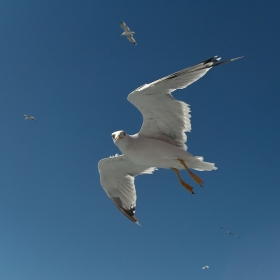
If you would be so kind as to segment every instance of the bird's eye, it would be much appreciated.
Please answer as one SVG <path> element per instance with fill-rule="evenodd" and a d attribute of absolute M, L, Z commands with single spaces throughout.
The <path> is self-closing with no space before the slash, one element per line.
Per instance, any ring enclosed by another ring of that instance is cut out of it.
<path fill-rule="evenodd" d="M 123 136 L 127 135 L 125 134 L 127 133 L 123 132 Z"/>

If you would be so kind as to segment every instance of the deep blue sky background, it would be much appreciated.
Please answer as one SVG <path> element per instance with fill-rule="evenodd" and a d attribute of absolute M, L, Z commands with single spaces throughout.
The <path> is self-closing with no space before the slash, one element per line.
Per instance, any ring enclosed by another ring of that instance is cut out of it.
<path fill-rule="evenodd" d="M 214 279 L 218 280 L 249 279 L 279 279 L 280 190 L 279 181 L 279 126 L 279 45 L 279 1 L 135 1 L 11 0 L 0 0 L 0 108 L 1 112 L 0 165 L 0 279 L 4 280 L 149 279 Z M 124 129 L 131 134 L 138 132 L 142 122 L 141 114 L 126 100 L 128 94 L 140 86 L 214 56 L 219 55 L 225 59 L 245 55 L 243 59 L 211 70 L 206 76 L 185 90 L 176 92 L 175 97 L 190 104 L 192 112 L 192 132 L 188 134 L 188 146 L 191 153 L 204 156 L 205 160 L 216 163 L 217 171 L 199 173 L 204 182 L 204 189 L 196 186 L 185 171 L 182 177 L 196 187 L 193 196 L 183 189 L 172 171 L 161 170 L 151 175 L 139 176 L 136 180 L 138 199 L 136 215 L 143 227 L 138 227 L 124 217 L 107 197 L 100 185 L 97 164 L 100 159 L 119 152 L 109 136 L 113 131 Z M 135 33 L 136 47 L 120 36 L 122 30 L 118 24 L 123 20 Z M 239 235 L 240 239 L 228 235 L 219 226 L 227 227 Z M 25 121 L 22 114 L 31 114 L 37 118 L 37 122 Z M 209 265 L 211 269 L 201 270 L 203 265 Z"/>

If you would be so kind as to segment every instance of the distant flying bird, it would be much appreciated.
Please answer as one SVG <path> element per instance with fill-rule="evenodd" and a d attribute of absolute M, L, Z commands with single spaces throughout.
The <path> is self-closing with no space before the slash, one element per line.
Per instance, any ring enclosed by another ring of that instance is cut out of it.
<path fill-rule="evenodd" d="M 209 268 L 208 264 L 207 266 L 202 267 L 203 270 L 208 269 L 209 269 Z"/>
<path fill-rule="evenodd" d="M 122 36 L 126 36 L 129 41 L 135 45 L 137 45 L 137 44 L 134 38 L 133 39 L 133 34 L 135 34 L 135 32 L 131 31 L 130 31 L 129 27 L 125 24 L 126 23 L 122 21 L 120 24 L 120 27 L 125 31 L 120 35 Z"/>
<path fill-rule="evenodd" d="M 36 121 L 36 120 L 33 116 L 27 115 L 23 115 L 25 116 L 25 120 L 31 120 Z"/>
<path fill-rule="evenodd" d="M 190 117 L 190 110 L 189 105 L 181 101 L 176 100 L 171 93 L 177 89 L 182 89 L 193 83 L 203 76 L 213 67 L 238 59 L 238 58 L 231 59 L 221 62 L 219 57 L 215 56 L 195 65 L 160 79 L 154 82 L 141 86 L 128 95 L 128 100 L 143 114 L 143 123 L 139 133 L 132 135 L 127 134 L 124 130 L 117 131 L 111 134 L 114 143 L 121 151 L 123 155 L 103 159 L 99 161 L 98 166 L 101 184 L 107 195 L 124 215 L 134 222 L 138 224 L 138 219 L 134 216 L 136 204 L 136 191 L 134 183 L 135 177 L 140 174 L 152 174 L 158 168 L 172 169 L 175 172 L 181 185 L 193 194 L 193 187 L 183 181 L 179 173 L 179 170 L 185 169 L 194 180 L 202 187 L 202 180 L 190 170 L 190 168 L 201 171 L 207 170 L 208 171 L 217 169 L 213 163 L 203 161 L 203 157 L 199 156 L 194 156 L 186 151 L 187 147 L 185 143 L 187 139 L 185 132 L 190 132 L 191 128 Z M 121 105 L 117 105 L 116 111 L 121 114 L 127 113 Z M 132 121 L 131 115 L 127 115 L 128 120 Z"/>
<path fill-rule="evenodd" d="M 219 227 L 222 229 L 226 231 L 228 231 L 226 232 L 230 235 L 233 235 L 238 238 L 239 238 L 237 235 L 227 229 L 226 229 L 222 227 Z"/>

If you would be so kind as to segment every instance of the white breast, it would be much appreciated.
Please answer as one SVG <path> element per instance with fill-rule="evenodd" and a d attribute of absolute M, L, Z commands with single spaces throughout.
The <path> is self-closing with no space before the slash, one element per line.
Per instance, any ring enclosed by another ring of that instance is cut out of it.
<path fill-rule="evenodd" d="M 130 137 L 124 142 L 120 141 L 120 145 L 118 146 L 125 156 L 126 156 L 134 163 L 142 166 L 153 167 L 169 168 L 174 165 L 174 160 L 179 158 L 183 151 L 182 149 L 165 142 L 158 140 L 150 139 L 143 136 L 139 136 L 134 138 Z"/>

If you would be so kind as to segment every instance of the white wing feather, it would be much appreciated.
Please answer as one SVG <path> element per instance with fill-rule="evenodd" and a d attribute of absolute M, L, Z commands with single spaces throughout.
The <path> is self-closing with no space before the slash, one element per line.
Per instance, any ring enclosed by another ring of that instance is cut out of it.
<path fill-rule="evenodd" d="M 124 155 L 119 155 L 121 156 L 117 156 L 103 159 L 99 161 L 98 166 L 99 171 L 100 175 L 100 181 L 103 188 L 109 197 L 123 214 L 127 216 L 131 220 L 138 223 L 137 219 L 134 215 L 136 204 L 136 191 L 135 187 L 134 182 L 135 177 L 140 174 L 152 174 L 156 168 L 150 168 L 146 169 L 135 164 L 128 160 Z"/>
<path fill-rule="evenodd" d="M 137 45 L 136 41 L 133 37 L 132 35 L 128 35 L 126 36 L 129 41 L 135 45 Z"/>
<path fill-rule="evenodd" d="M 185 144 L 187 137 L 185 133 L 191 131 L 190 114 L 190 110 L 189 105 L 181 101 L 176 100 L 171 93 L 177 89 L 182 89 L 196 81 L 203 76 L 214 66 L 220 65 L 235 60 L 233 59 L 218 63 L 220 59 L 216 56 L 198 64 L 175 73 L 158 80 L 149 84 L 147 84 L 137 89 L 128 95 L 128 100 L 143 114 L 143 123 L 139 134 L 145 135 L 146 137 L 165 141 L 182 148 L 186 150 L 187 146 Z"/>
<path fill-rule="evenodd" d="M 127 27 L 126 23 L 122 21 L 120 24 L 120 27 L 126 32 L 130 32 L 130 30 L 128 26 Z"/>

